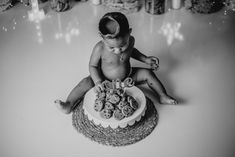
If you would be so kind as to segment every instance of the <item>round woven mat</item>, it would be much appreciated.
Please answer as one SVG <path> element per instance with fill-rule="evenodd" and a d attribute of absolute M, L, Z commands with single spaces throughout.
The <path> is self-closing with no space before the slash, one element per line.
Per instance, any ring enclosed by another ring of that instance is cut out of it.
<path fill-rule="evenodd" d="M 147 102 L 147 109 L 145 114 L 146 115 L 142 117 L 140 121 L 136 122 L 134 125 L 123 128 L 117 127 L 119 128 L 113 129 L 110 127 L 105 128 L 100 125 L 97 125 L 93 123 L 95 122 L 89 120 L 87 116 L 87 115 L 84 114 L 82 106 L 82 102 L 76 107 L 72 115 L 72 119 L 73 125 L 79 133 L 81 133 L 93 141 L 106 145 L 117 146 L 123 146 L 135 143 L 143 139 L 151 133 L 157 124 L 158 120 L 158 114 L 156 109 L 152 101 L 148 98 L 146 98 Z"/>

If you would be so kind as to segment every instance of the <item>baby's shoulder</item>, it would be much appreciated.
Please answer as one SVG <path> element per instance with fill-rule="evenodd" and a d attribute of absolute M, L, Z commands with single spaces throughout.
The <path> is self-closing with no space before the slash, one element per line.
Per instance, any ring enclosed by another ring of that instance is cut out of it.
<path fill-rule="evenodd" d="M 93 49 L 94 52 L 99 52 L 99 53 L 103 51 L 104 47 L 104 43 L 102 41 L 98 41 L 100 42 L 97 42 Z"/>
<path fill-rule="evenodd" d="M 101 47 L 105 46 L 104 45 L 104 43 L 101 39 L 99 42 L 97 42 L 96 46 Z"/>

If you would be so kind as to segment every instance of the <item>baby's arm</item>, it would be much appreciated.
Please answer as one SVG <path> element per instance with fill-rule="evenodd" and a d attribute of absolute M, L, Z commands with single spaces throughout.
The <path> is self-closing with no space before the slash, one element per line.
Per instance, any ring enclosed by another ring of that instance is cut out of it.
<path fill-rule="evenodd" d="M 101 83 L 103 80 L 102 81 L 102 76 L 100 70 L 101 53 L 102 46 L 100 42 L 96 44 L 92 52 L 92 54 L 90 58 L 89 67 L 89 71 L 92 79 L 95 84 Z"/>
<path fill-rule="evenodd" d="M 129 48 L 131 52 L 131 57 L 137 60 L 145 63 L 147 56 L 146 56 L 143 54 L 138 50 L 134 47 L 135 41 L 135 39 L 132 35 L 130 38 L 130 43 Z"/>
<path fill-rule="evenodd" d="M 131 57 L 137 60 L 147 64 L 151 66 L 149 67 L 153 70 L 157 70 L 159 66 L 159 59 L 157 57 L 151 56 L 147 56 L 143 54 L 137 49 L 136 49 L 134 46 L 131 54 Z"/>
<path fill-rule="evenodd" d="M 147 56 L 141 53 L 138 49 L 134 48 L 133 48 L 131 57 L 135 59 L 144 63 L 146 63 Z"/>

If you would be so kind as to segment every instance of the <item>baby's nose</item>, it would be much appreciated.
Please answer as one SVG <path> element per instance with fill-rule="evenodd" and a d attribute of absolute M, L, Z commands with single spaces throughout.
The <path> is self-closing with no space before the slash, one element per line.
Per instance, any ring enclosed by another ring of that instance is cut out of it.
<path fill-rule="evenodd" d="M 121 48 L 116 48 L 115 52 L 116 50 L 116 53 L 120 53 L 121 52 Z"/>

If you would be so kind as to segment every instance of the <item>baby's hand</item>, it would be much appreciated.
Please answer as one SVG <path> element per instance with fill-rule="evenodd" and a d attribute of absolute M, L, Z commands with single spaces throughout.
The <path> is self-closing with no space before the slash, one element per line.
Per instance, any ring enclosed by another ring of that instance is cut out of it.
<path fill-rule="evenodd" d="M 104 90 L 103 83 L 102 85 L 101 81 L 98 81 L 95 85 L 95 89 L 94 87 L 95 92 L 97 92 L 98 93 L 103 91 Z"/>
<path fill-rule="evenodd" d="M 153 70 L 157 70 L 159 67 L 159 59 L 158 58 L 153 56 L 150 56 L 146 58 L 145 63 L 151 66 L 149 67 Z"/>

